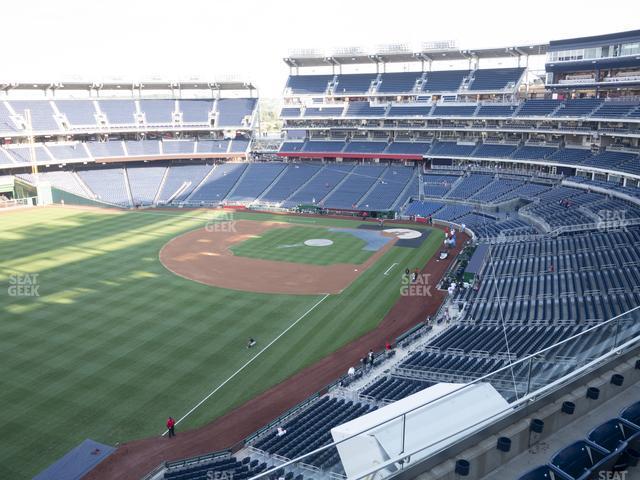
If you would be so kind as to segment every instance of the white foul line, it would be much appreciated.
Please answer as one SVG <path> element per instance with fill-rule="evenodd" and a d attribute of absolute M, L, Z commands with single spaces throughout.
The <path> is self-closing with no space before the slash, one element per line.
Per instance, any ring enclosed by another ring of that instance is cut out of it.
<path fill-rule="evenodd" d="M 398 265 L 398 263 L 393 263 L 384 273 L 385 276 L 387 276 L 389 272 L 394 266 Z"/>
<path fill-rule="evenodd" d="M 183 420 L 191 414 L 212 396 L 242 371 L 292 328 L 309 314 L 329 296 L 329 294 L 325 294 L 321 299 L 310 308 L 301 316 L 296 320 L 267 345 L 235 372 L 205 397 L 183 416 L 175 422 L 177 425 Z M 166 429 L 162 436 L 164 436 L 169 432 Z"/>

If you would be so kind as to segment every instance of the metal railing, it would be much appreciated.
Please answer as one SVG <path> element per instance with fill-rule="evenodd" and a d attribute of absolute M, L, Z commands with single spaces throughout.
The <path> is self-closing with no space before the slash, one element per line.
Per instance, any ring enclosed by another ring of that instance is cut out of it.
<path fill-rule="evenodd" d="M 464 440 L 481 429 L 493 425 L 532 401 L 546 396 L 602 365 L 623 352 L 640 347 L 640 306 L 586 329 L 557 343 L 462 385 L 446 395 L 417 406 L 357 433 L 314 450 L 255 476 L 251 480 L 268 477 L 279 468 L 302 463 L 317 454 L 383 428 L 401 425 L 394 451 L 387 451 L 388 460 L 372 463 L 370 468 L 348 476 L 354 480 L 370 477 L 375 474 L 380 478 L 390 476 L 427 459 Z M 513 392 L 512 402 L 505 408 L 462 429 L 412 450 L 405 450 L 407 416 L 452 398 L 481 383 L 495 383 L 503 394 L 509 389 Z M 395 473 L 389 473 L 389 469 L 393 469 Z"/>

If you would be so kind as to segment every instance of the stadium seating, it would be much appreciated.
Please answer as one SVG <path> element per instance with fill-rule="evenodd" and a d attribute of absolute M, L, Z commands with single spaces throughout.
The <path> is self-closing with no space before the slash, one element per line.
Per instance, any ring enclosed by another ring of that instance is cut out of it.
<path fill-rule="evenodd" d="M 289 76 L 286 86 L 286 89 L 290 89 L 293 94 L 318 94 L 325 93 L 328 87 L 329 82 L 333 80 L 334 76 L 332 75 L 301 75 L 297 76 Z"/>
<path fill-rule="evenodd" d="M 0 102 L 0 131 L 14 132 L 19 130 L 19 126 L 12 120 L 12 115 L 9 109 L 5 106 L 4 102 Z"/>
<path fill-rule="evenodd" d="M 239 180 L 234 189 L 227 199 L 229 202 L 240 201 L 253 201 L 277 178 L 286 166 L 281 163 L 256 163 L 248 165 L 245 175 Z"/>
<path fill-rule="evenodd" d="M 159 203 L 166 203 L 172 200 L 177 202 L 186 200 L 186 199 L 212 169 L 211 165 L 171 165 L 168 169 L 165 179 L 161 186 L 158 196 Z"/>
<path fill-rule="evenodd" d="M 439 105 L 434 108 L 431 115 L 435 117 L 440 116 L 459 116 L 461 117 L 472 116 L 477 107 L 476 105 L 464 106 L 459 106 Z"/>
<path fill-rule="evenodd" d="M 431 108 L 430 106 L 412 106 L 392 105 L 389 110 L 387 116 L 390 117 L 423 117 L 429 115 Z"/>
<path fill-rule="evenodd" d="M 302 150 L 306 152 L 341 152 L 345 146 L 345 143 L 340 141 L 308 141 L 304 146 Z"/>
<path fill-rule="evenodd" d="M 413 91 L 416 86 L 417 80 L 422 77 L 422 72 L 393 72 L 389 73 L 382 73 L 380 77 L 380 83 L 376 92 L 383 93 L 409 93 Z"/>
<path fill-rule="evenodd" d="M 95 126 L 97 122 L 96 119 L 96 111 L 92 100 L 56 100 L 55 103 L 58 109 L 66 118 L 70 122 L 71 126 Z"/>
<path fill-rule="evenodd" d="M 300 116 L 301 114 L 301 109 L 296 107 L 283 107 L 281 111 L 280 116 L 283 118 L 296 118 Z"/>
<path fill-rule="evenodd" d="M 572 480 L 572 479 L 551 466 L 545 465 L 536 468 L 525 474 L 520 476 L 518 480 Z"/>
<path fill-rule="evenodd" d="M 25 110 L 29 110 L 31 114 L 31 122 L 33 130 L 42 131 L 56 131 L 61 128 L 54 118 L 55 113 L 49 101 L 24 101 L 12 100 L 10 103 L 16 113 L 24 118 Z"/>
<path fill-rule="evenodd" d="M 294 458 L 314 450 L 321 446 L 328 444 L 331 440 L 331 428 L 363 415 L 377 408 L 369 405 L 323 396 L 299 414 L 292 419 L 283 423 L 282 427 L 287 433 L 279 437 L 275 429 L 255 443 L 255 448 L 287 458 Z M 304 462 L 320 468 L 329 469 L 340 461 L 336 449 L 319 452 Z"/>
<path fill-rule="evenodd" d="M 342 95 L 343 94 L 366 94 L 369 90 L 372 82 L 378 76 L 375 74 L 348 74 L 344 75 L 337 75 L 337 82 L 334 90 L 334 94 Z"/>
<path fill-rule="evenodd" d="M 145 167 L 127 167 L 126 172 L 131 191 L 132 199 L 134 205 L 149 205 L 153 204 L 162 180 L 168 167 L 143 166 Z"/>
<path fill-rule="evenodd" d="M 422 85 L 422 92 L 456 92 L 460 87 L 464 78 L 469 74 L 469 71 L 464 70 L 451 70 L 449 71 L 431 71 L 426 74 L 426 80 Z"/>
<path fill-rule="evenodd" d="M 107 101 L 103 100 L 98 102 L 100 111 L 107 116 L 107 121 L 112 125 L 129 125 L 136 124 L 135 114 L 137 113 L 135 102 L 131 100 L 109 100 Z"/>
<path fill-rule="evenodd" d="M 512 116 L 515 111 L 517 107 L 516 105 L 493 105 L 489 104 L 480 106 L 476 113 L 476 117 L 508 117 Z"/>
<path fill-rule="evenodd" d="M 585 441 L 578 441 L 557 453 L 551 460 L 551 464 L 564 474 L 573 479 L 583 479 L 594 478 L 597 472 L 610 470 L 618 459 L 619 453 L 609 454 L 604 450 L 596 446 Z"/>
<path fill-rule="evenodd" d="M 205 480 L 212 478 L 211 474 L 215 472 L 218 478 L 232 478 L 240 480 L 245 480 L 258 474 L 267 469 L 267 463 L 240 461 L 226 453 L 220 455 L 212 455 L 213 458 L 191 461 L 169 463 L 163 477 L 166 480 Z"/>
<path fill-rule="evenodd" d="M 217 118 L 216 125 L 218 127 L 245 126 L 249 126 L 250 124 L 244 120 L 254 111 L 257 101 L 255 98 L 220 98 L 216 103 Z"/>
<path fill-rule="evenodd" d="M 179 110 L 182 114 L 182 120 L 184 123 L 205 124 L 210 124 L 209 115 L 213 108 L 213 101 L 201 99 L 202 100 L 179 100 Z"/>
<path fill-rule="evenodd" d="M 468 90 L 478 91 L 491 90 L 500 90 L 514 87 L 518 83 L 524 72 L 525 68 L 500 68 L 496 69 L 479 69 L 474 71 L 473 76 L 473 80 Z"/>
<path fill-rule="evenodd" d="M 473 152 L 472 156 L 477 157 L 502 158 L 508 158 L 513 154 L 517 147 L 516 145 L 490 144 L 482 144 Z"/>
<path fill-rule="evenodd" d="M 133 156 L 145 156 L 154 155 L 158 156 L 160 153 L 160 145 L 159 141 L 155 140 L 144 140 L 140 141 L 126 141 L 125 145 L 128 155 Z"/>
<path fill-rule="evenodd" d="M 553 114 L 556 116 L 560 116 L 564 117 L 573 116 L 587 116 L 597 108 L 602 102 L 602 100 L 596 99 L 579 99 L 575 100 L 569 100 L 565 101 L 558 111 Z"/>
<path fill-rule="evenodd" d="M 140 110 L 145 116 L 146 123 L 151 124 L 156 124 L 169 125 L 173 123 L 173 114 L 177 103 L 173 100 L 163 99 L 144 99 L 140 101 Z"/>
<path fill-rule="evenodd" d="M 471 175 L 464 178 L 457 184 L 452 189 L 447 196 L 447 198 L 465 199 L 470 197 L 477 192 L 484 188 L 491 183 L 492 177 L 488 175 Z"/>
<path fill-rule="evenodd" d="M 63 160 L 78 159 L 84 159 L 88 158 L 88 154 L 85 149 L 83 143 L 75 143 L 71 144 L 50 144 L 46 146 L 46 147 L 54 158 Z"/>
<path fill-rule="evenodd" d="M 626 116 L 634 110 L 638 106 L 635 103 L 629 102 L 609 101 L 611 102 L 604 102 L 601 107 L 596 110 L 592 115 L 592 117 L 603 118 L 622 118 Z"/>
<path fill-rule="evenodd" d="M 532 100 L 526 100 L 516 112 L 516 116 L 547 116 L 554 112 L 562 103 L 558 100 L 542 100 L 534 99 Z"/>
<path fill-rule="evenodd" d="M 304 117 L 338 117 L 342 115 L 343 111 L 343 107 L 310 107 L 306 108 L 304 113 Z"/>
<path fill-rule="evenodd" d="M 355 140 L 346 144 L 345 148 L 343 150 L 344 153 L 382 153 L 387 147 L 387 142 L 383 142 L 363 141 L 355 141 Z"/>
<path fill-rule="evenodd" d="M 72 172 L 66 171 L 53 171 L 49 172 L 45 172 L 39 173 L 40 180 L 51 183 L 52 187 L 83 197 L 86 197 L 90 195 L 87 190 L 82 184 L 77 175 Z M 20 174 L 18 177 L 32 183 L 33 179 L 31 174 Z"/>
<path fill-rule="evenodd" d="M 6 150 L 6 153 L 17 163 L 31 163 L 32 159 L 30 154 L 32 153 L 30 148 L 26 146 L 16 146 Z M 40 162 L 48 162 L 52 160 L 48 153 L 45 149 L 43 145 L 34 145 L 33 152 L 35 156 L 35 161 Z"/>
<path fill-rule="evenodd" d="M 127 190 L 126 181 L 123 168 L 104 168 L 92 170 L 81 170 L 77 173 L 82 180 L 95 194 L 97 199 L 107 203 L 124 206 L 131 206 L 131 202 Z"/>
<path fill-rule="evenodd" d="M 243 173 L 247 165 L 238 163 L 224 163 L 216 166 L 198 187 L 194 191 L 189 198 L 189 201 L 193 203 L 218 204 L 224 201 L 227 195 L 235 183 Z"/>
<path fill-rule="evenodd" d="M 451 156 L 469 156 L 477 146 L 473 144 L 459 144 L 455 142 L 442 141 L 434 143 L 431 149 L 428 153 L 428 155 Z"/>
<path fill-rule="evenodd" d="M 300 204 L 322 204 L 322 200 L 339 184 L 354 167 L 354 165 L 338 165 L 328 165 L 322 168 L 311 180 L 298 190 L 283 203 L 286 206 L 294 207 Z"/>
<path fill-rule="evenodd" d="M 377 400 L 396 401 L 406 397 L 433 385 L 433 383 L 390 376 L 391 377 L 383 377 L 379 379 L 372 384 L 360 391 L 361 397 L 369 397 Z"/>
<path fill-rule="evenodd" d="M 369 102 L 350 102 L 348 105 L 347 110 L 345 114 L 346 117 L 379 117 L 384 116 L 386 107 L 382 107 L 378 106 L 374 107 L 369 104 Z"/>
<path fill-rule="evenodd" d="M 399 196 L 406 188 L 410 179 L 412 178 L 414 171 L 412 168 L 395 167 L 388 167 L 385 172 L 375 183 L 373 187 L 366 196 L 363 197 L 359 203 L 359 207 L 374 210 L 390 210 L 397 201 Z"/>
<path fill-rule="evenodd" d="M 190 140 L 166 140 L 162 142 L 162 150 L 164 154 L 191 154 L 195 153 L 195 149 L 196 145 L 194 141 Z"/>
<path fill-rule="evenodd" d="M 403 142 L 397 141 L 389 144 L 386 149 L 384 153 L 393 154 L 412 154 L 423 155 L 427 153 L 431 146 L 431 143 L 421 142 Z"/>
<path fill-rule="evenodd" d="M 579 479 L 602 478 L 620 476 L 626 476 L 630 465 L 628 452 L 631 447 L 634 451 L 638 446 L 640 438 L 640 427 L 625 421 L 625 415 L 632 411 L 638 411 L 639 402 L 628 407 L 621 412 L 620 417 L 611 419 L 599 425 L 590 432 L 585 440 L 580 440 L 564 448 L 555 454 L 547 465 L 541 466 L 519 477 L 519 480 L 565 479 L 572 480 Z"/>
<path fill-rule="evenodd" d="M 355 209 L 359 200 L 374 186 L 380 177 L 385 171 L 385 166 L 367 165 L 358 165 L 353 168 L 344 182 L 338 185 L 336 189 L 328 195 L 324 201 L 324 206 L 328 208 L 345 209 Z"/>
<path fill-rule="evenodd" d="M 586 159 L 591 156 L 591 151 L 587 149 L 569 148 L 564 148 L 555 152 L 548 157 L 549 160 L 554 161 L 561 163 L 582 163 Z"/>
<path fill-rule="evenodd" d="M 109 157 L 121 157 L 125 156 L 124 148 L 123 147 L 122 142 L 112 141 L 106 142 L 87 142 L 87 146 L 90 153 L 94 158 Z"/>
<path fill-rule="evenodd" d="M 546 158 L 556 151 L 556 148 L 547 146 L 526 145 L 519 148 L 511 154 L 511 158 L 516 159 L 522 159 L 541 160 Z"/>
<path fill-rule="evenodd" d="M 201 153 L 224 153 L 228 151 L 229 147 L 229 140 L 198 140 L 196 152 Z"/>
<path fill-rule="evenodd" d="M 321 166 L 302 164 L 297 164 L 286 168 L 285 172 L 277 180 L 272 187 L 263 193 L 260 198 L 263 201 L 269 203 L 280 203 L 284 201 L 304 185 L 321 170 Z"/>

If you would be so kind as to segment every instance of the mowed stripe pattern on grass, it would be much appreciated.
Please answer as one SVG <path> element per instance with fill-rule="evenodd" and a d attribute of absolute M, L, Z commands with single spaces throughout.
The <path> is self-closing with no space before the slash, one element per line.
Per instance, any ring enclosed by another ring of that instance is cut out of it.
<path fill-rule="evenodd" d="M 325 227 L 312 227 L 294 226 L 289 228 L 274 228 L 254 237 L 239 243 L 230 248 L 234 255 L 269 260 L 318 265 L 349 264 L 360 264 L 365 262 L 375 251 L 365 250 L 367 243 L 363 240 L 345 232 L 331 232 Z M 308 246 L 303 243 L 311 239 L 324 239 L 331 240 L 334 244 L 327 246 Z"/>
<path fill-rule="evenodd" d="M 0 391 L 0 407 L 6 416 L 0 460 L 9 478 L 29 478 L 87 437 L 110 444 L 161 433 L 166 415 L 180 416 L 251 357 L 243 344 L 250 335 L 267 344 L 319 300 L 319 296 L 262 295 L 212 288 L 182 279 L 166 271 L 158 261 L 158 250 L 172 237 L 203 225 L 208 217 L 196 212 L 133 212 L 116 215 L 57 208 L 32 210 L 3 216 L 0 237 L 0 372 L 4 387 Z M 441 242 L 432 235 L 421 249 L 393 248 L 341 295 L 331 296 L 256 361 L 186 420 L 182 428 L 199 426 L 226 412 L 376 326 L 397 298 L 399 278 L 381 275 L 395 261 L 403 268 L 424 264 Z M 8 292 L 9 277 L 18 273 L 39 273 L 39 297 L 12 297 Z"/>

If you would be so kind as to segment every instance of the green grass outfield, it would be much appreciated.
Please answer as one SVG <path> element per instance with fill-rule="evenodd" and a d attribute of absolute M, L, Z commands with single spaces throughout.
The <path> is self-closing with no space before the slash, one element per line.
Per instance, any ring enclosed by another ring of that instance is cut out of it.
<path fill-rule="evenodd" d="M 347 232 L 332 232 L 324 227 L 297 226 L 288 228 L 275 228 L 235 245 L 230 248 L 234 255 L 269 260 L 319 265 L 346 264 L 363 264 L 375 251 L 365 250 L 367 242 Z M 333 245 L 322 247 L 317 247 L 304 245 L 304 241 L 316 238 L 327 239 L 333 241 Z"/>
<path fill-rule="evenodd" d="M 266 295 L 214 288 L 183 279 L 168 272 L 157 259 L 160 248 L 174 236 L 205 225 L 213 213 L 202 211 L 134 211 L 118 215 L 64 208 L 26 210 L 0 215 L 0 409 L 3 413 L 2 445 L 0 452 L 3 478 L 30 478 L 87 437 L 110 444 L 162 433 L 166 415 L 180 417 L 257 353 L 244 347 L 249 335 L 265 346 L 320 300 L 323 296 Z M 180 430 L 196 427 L 214 419 L 375 327 L 398 298 L 401 271 L 422 265 L 438 250 L 443 235 L 435 230 L 419 249 L 393 247 L 341 294 L 329 296 L 258 359 L 179 425 Z M 236 218 L 289 221 L 299 224 L 355 227 L 360 222 L 315 218 L 240 213 Z M 15 289 L 16 275 L 36 274 L 37 296 L 12 296 L 36 292 L 28 287 Z M 388 276 L 382 274 L 394 263 L 399 263 Z"/>

